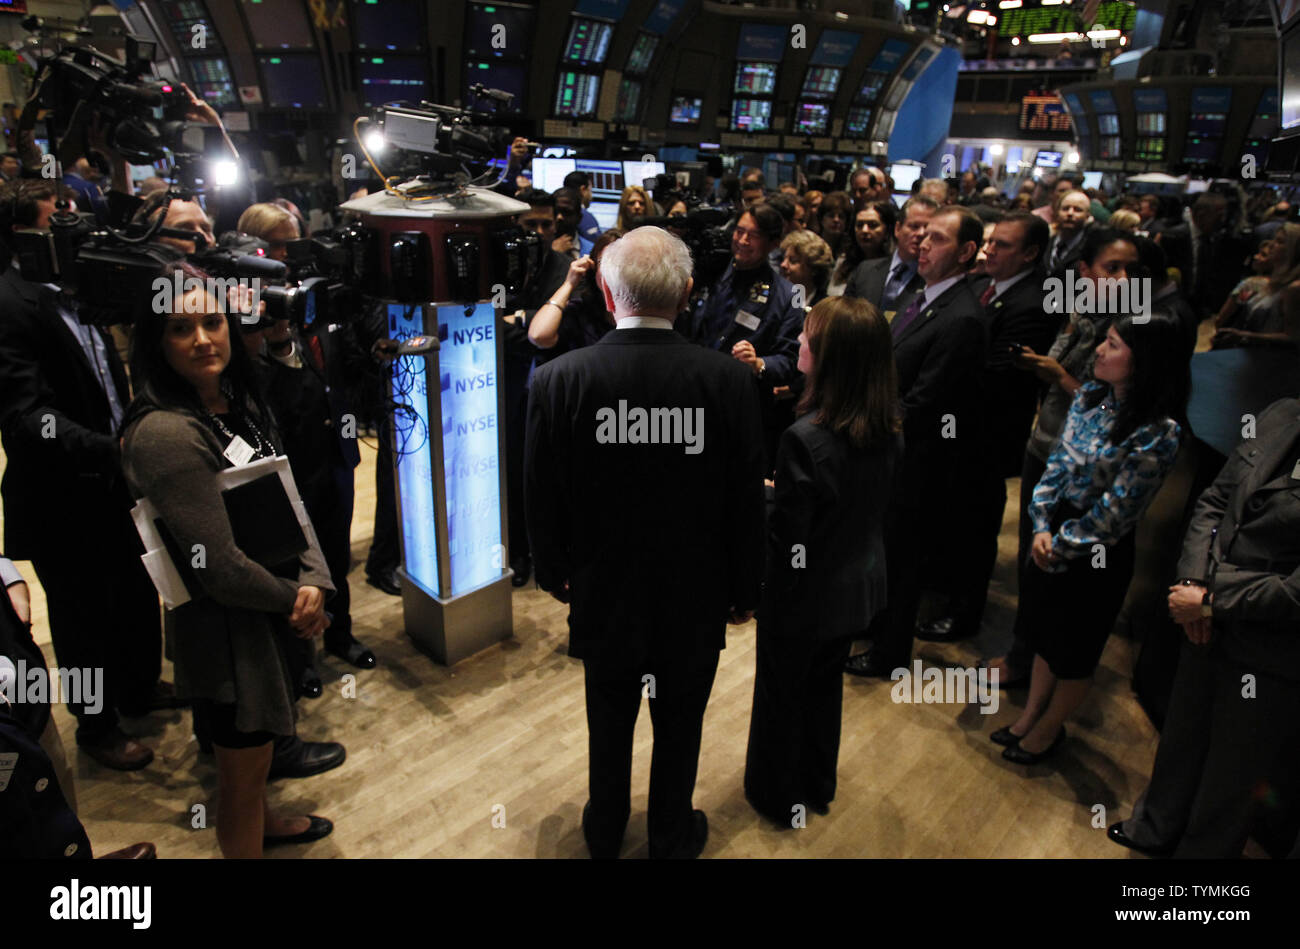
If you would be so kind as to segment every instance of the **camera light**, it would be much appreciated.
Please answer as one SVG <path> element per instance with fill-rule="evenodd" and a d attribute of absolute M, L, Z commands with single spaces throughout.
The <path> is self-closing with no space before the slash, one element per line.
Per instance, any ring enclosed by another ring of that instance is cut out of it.
<path fill-rule="evenodd" d="M 1071 151 L 1067 157 L 1067 161 L 1071 164 L 1077 164 L 1080 159 L 1080 154 L 1076 151 Z"/>
<path fill-rule="evenodd" d="M 383 133 L 375 128 L 366 133 L 364 141 L 367 149 L 372 152 L 381 152 L 386 146 L 386 142 Z"/>
<path fill-rule="evenodd" d="M 238 168 L 234 161 L 219 161 L 212 163 L 212 175 L 214 182 L 218 187 L 234 185 L 238 178 Z"/>

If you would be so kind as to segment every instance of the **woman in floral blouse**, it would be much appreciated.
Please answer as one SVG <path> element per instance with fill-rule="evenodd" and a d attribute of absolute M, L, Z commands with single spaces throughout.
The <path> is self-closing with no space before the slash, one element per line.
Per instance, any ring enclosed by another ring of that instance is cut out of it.
<path fill-rule="evenodd" d="M 1005 747 L 1003 758 L 1030 765 L 1053 753 L 1065 739 L 1064 722 L 1083 701 L 1133 574 L 1135 527 L 1172 466 L 1182 437 L 1189 386 L 1189 373 L 1177 321 L 1158 312 L 1149 316 L 1122 316 L 1113 321 L 1097 350 L 1092 380 L 1076 392 L 1063 434 L 1032 494 L 1029 510 L 1033 525 L 1032 562 L 1024 572 L 1018 607 L 1034 641 L 1035 651 L 1029 695 L 1023 714 L 1010 726 L 993 733 L 990 738 Z"/>

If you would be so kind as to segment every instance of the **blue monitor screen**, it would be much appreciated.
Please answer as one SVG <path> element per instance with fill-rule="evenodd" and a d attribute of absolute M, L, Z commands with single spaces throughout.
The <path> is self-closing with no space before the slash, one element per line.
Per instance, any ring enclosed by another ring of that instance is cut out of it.
<path fill-rule="evenodd" d="M 393 366 L 393 397 L 401 404 L 410 406 L 409 411 L 394 413 L 394 447 L 397 460 L 397 478 L 401 501 L 400 510 L 405 573 L 435 596 L 440 594 L 436 537 L 431 439 L 429 421 L 426 367 L 433 364 L 421 356 L 408 356 L 398 359 Z M 425 334 L 423 307 L 414 305 L 388 304 L 389 338 L 399 342 Z"/>
<path fill-rule="evenodd" d="M 282 56 L 259 56 L 258 61 L 265 81 L 266 103 L 272 108 L 324 109 L 327 105 L 324 78 L 318 58 L 314 55 L 288 55 Z"/>
<path fill-rule="evenodd" d="M 671 108 L 669 122 L 676 125 L 694 125 L 699 123 L 702 109 L 702 99 L 697 97 L 686 97 L 678 96 L 673 99 Z"/>
<path fill-rule="evenodd" d="M 258 50 L 291 49 L 314 49 L 315 43 L 302 0 L 242 0 L 243 11 L 248 22 L 249 32 L 254 48 Z"/>
<path fill-rule="evenodd" d="M 353 30 L 353 43 L 359 50 L 416 50 L 424 47 L 425 35 L 419 0 L 352 0 Z"/>
<path fill-rule="evenodd" d="M 365 56 L 360 57 L 358 67 L 363 105 L 373 106 L 393 101 L 405 100 L 417 103 L 428 96 L 428 79 L 423 57 L 407 56 Z"/>

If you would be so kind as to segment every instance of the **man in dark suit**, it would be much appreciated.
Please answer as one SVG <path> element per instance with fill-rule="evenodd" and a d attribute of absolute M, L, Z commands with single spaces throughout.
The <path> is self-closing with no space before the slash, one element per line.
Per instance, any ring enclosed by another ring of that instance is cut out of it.
<path fill-rule="evenodd" d="M 691 263 L 685 244 L 662 229 L 643 226 L 611 245 L 603 255 L 599 280 L 618 327 L 595 345 L 568 353 L 536 370 L 530 391 L 526 448 L 525 502 L 538 584 L 570 607 L 569 654 L 584 661 L 589 735 L 590 799 L 583 813 L 583 831 L 592 857 L 617 857 L 630 811 L 630 781 L 633 731 L 644 689 L 656 732 L 649 791 L 650 857 L 698 857 L 707 837 L 707 819 L 691 807 L 705 710 L 728 620 L 744 623 L 758 603 L 763 562 L 763 444 L 756 388 L 749 370 L 728 356 L 688 343 L 671 325 L 689 298 Z"/>
<path fill-rule="evenodd" d="M 977 299 L 966 279 L 983 238 L 983 223 L 969 209 L 956 205 L 940 209 L 930 220 L 916 260 L 925 288 L 891 323 L 904 427 L 905 449 L 901 490 L 886 527 L 888 605 L 872 623 L 867 636 L 873 640 L 871 651 L 848 660 L 846 670 L 856 675 L 886 677 L 909 661 L 921 590 L 919 575 L 924 543 L 930 544 L 928 553 L 938 565 L 952 554 L 946 540 L 967 527 L 971 497 L 968 474 L 977 468 L 983 421 L 980 392 L 988 338 Z"/>
<path fill-rule="evenodd" d="M 844 296 L 865 299 L 879 309 L 891 321 L 895 313 L 905 308 L 925 284 L 917 269 L 917 260 L 927 225 L 940 206 L 928 197 L 918 195 L 907 200 L 895 225 L 895 249 L 890 258 L 877 258 L 865 261 L 856 268 L 850 277 Z"/>
<path fill-rule="evenodd" d="M 102 670 L 104 693 L 96 703 L 68 703 L 78 722 L 77 746 L 103 765 L 124 771 L 144 768 L 154 752 L 121 732 L 118 712 L 140 715 L 174 701 L 170 684 L 161 683 L 161 631 L 158 598 L 140 559 L 143 549 L 130 516 L 131 501 L 121 474 L 117 430 L 130 397 L 126 374 L 111 338 L 102 328 L 83 325 L 57 287 L 29 282 L 12 263 L 0 278 L 0 430 L 8 463 L 0 487 L 4 502 L 5 550 L 10 557 L 31 560 L 46 594 L 51 635 L 59 666 L 70 669 Z M 46 228 L 55 205 L 52 185 L 43 181 L 10 182 L 0 200 L 0 235 L 7 239 L 13 226 Z M 10 261 L 8 248 L 2 249 L 0 259 Z"/>
<path fill-rule="evenodd" d="M 945 642 L 969 638 L 978 633 L 997 554 L 997 546 L 1006 500 L 1005 479 L 1019 475 L 1027 439 L 1037 406 L 1038 381 L 1012 364 L 1012 353 L 1023 345 L 1038 353 L 1049 349 L 1059 330 L 1062 315 L 1044 312 L 1043 276 L 1039 266 L 1050 232 L 1044 220 L 1028 212 L 1012 212 L 997 223 L 985 245 L 985 276 L 972 282 L 972 291 L 978 294 L 982 317 L 988 337 L 988 357 L 983 369 L 984 443 L 979 462 L 968 479 L 972 509 L 971 530 L 964 532 L 966 553 L 951 556 L 954 572 L 948 614 L 918 627 L 918 639 Z"/>
<path fill-rule="evenodd" d="M 1083 191 L 1071 191 L 1061 197 L 1056 213 L 1056 232 L 1048 244 L 1044 259 L 1044 268 L 1050 278 L 1064 279 L 1066 271 L 1074 269 L 1082 251 L 1087 231 L 1092 226 L 1091 201 Z"/>
<path fill-rule="evenodd" d="M 1234 859 L 1240 857 L 1256 816 L 1280 817 L 1286 832 L 1275 842 L 1274 854 L 1283 857 L 1295 842 L 1300 810 L 1295 794 L 1295 751 L 1300 732 L 1300 566 L 1300 399 L 1283 399 L 1260 413 L 1253 433 L 1238 446 L 1210 488 L 1202 494 L 1185 536 L 1175 585 L 1169 588 L 1170 615 L 1186 631 L 1169 711 L 1148 786 L 1130 819 L 1109 827 L 1109 838 L 1134 850 L 1183 858 Z"/>
<path fill-rule="evenodd" d="M 1178 268 L 1182 275 L 1181 283 L 1199 319 L 1216 314 L 1244 272 L 1249 243 L 1228 231 L 1228 201 L 1222 194 L 1207 192 L 1197 197 L 1191 208 L 1190 220 L 1168 227 L 1159 235 L 1158 242 L 1165 252 L 1169 265 Z"/>

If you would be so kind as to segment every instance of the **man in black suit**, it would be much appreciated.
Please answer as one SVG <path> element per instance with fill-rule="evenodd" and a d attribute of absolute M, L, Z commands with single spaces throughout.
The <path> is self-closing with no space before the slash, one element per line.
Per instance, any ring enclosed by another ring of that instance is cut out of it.
<path fill-rule="evenodd" d="M 1236 448 L 1212 485 L 1201 495 L 1185 536 L 1177 571 L 1178 581 L 1169 591 L 1170 615 L 1185 631 L 1171 703 L 1149 783 L 1131 818 L 1108 828 L 1111 840 L 1139 851 L 1182 858 L 1239 859 L 1256 816 L 1280 817 L 1285 834 L 1271 843 L 1274 856 L 1284 856 L 1295 843 L 1300 806 L 1295 797 L 1295 750 L 1300 732 L 1300 568 L 1300 399 L 1283 399 L 1260 412 L 1255 430 Z"/>
<path fill-rule="evenodd" d="M 1070 191 L 1061 198 L 1056 213 L 1056 232 L 1050 241 L 1045 253 L 1044 267 L 1049 278 L 1065 279 L 1066 271 L 1074 269 L 1082 251 L 1087 230 L 1092 225 L 1091 200 L 1083 191 Z"/>
<path fill-rule="evenodd" d="M 969 209 L 956 205 L 942 208 L 929 220 L 916 262 L 925 287 L 891 323 L 904 427 L 905 449 L 901 490 L 886 527 L 888 605 L 873 621 L 867 635 L 874 641 L 870 652 L 849 659 L 845 670 L 857 675 L 886 677 L 909 662 L 921 591 L 919 575 L 924 542 L 936 566 L 952 556 L 948 540 L 967 528 L 972 497 L 969 478 L 981 463 L 977 453 L 982 442 L 981 376 L 985 361 L 987 334 L 977 299 L 966 280 L 983 238 L 983 223 Z"/>
<path fill-rule="evenodd" d="M 121 771 L 148 766 L 154 752 L 122 733 L 118 711 L 140 716 L 175 699 L 169 683 L 161 683 L 161 631 L 158 598 L 140 559 L 143 549 L 130 516 L 131 500 L 121 475 L 117 430 L 130 397 L 126 374 L 111 337 L 102 328 L 83 325 L 57 287 L 26 281 L 12 263 L 0 278 L 0 430 L 8 463 L 0 487 L 4 502 L 5 550 L 10 557 L 31 560 L 46 594 L 51 635 L 59 666 L 69 669 L 102 670 L 104 694 L 94 702 L 68 703 L 78 722 L 77 745 L 99 763 Z M 54 189 L 48 181 L 27 180 L 8 184 L 0 198 L 0 235 L 7 239 L 13 226 L 46 228 L 54 209 Z M 10 253 L 5 246 L 0 256 L 8 265 Z"/>
<path fill-rule="evenodd" d="M 691 286 L 689 252 L 681 241 L 659 228 L 642 226 L 608 247 L 601 260 L 600 285 L 618 326 L 596 345 L 570 352 L 536 369 L 531 386 L 526 445 L 525 501 L 538 585 L 570 606 L 569 654 L 584 661 L 589 735 L 590 799 L 583 812 L 583 832 L 593 857 L 617 857 L 630 810 L 630 781 L 633 732 L 643 691 L 648 695 L 655 734 L 649 797 L 650 857 L 698 857 L 707 837 L 707 819 L 691 807 L 704 715 L 728 621 L 745 623 L 758 603 L 763 563 L 763 444 L 757 393 L 750 371 L 739 361 L 690 343 L 673 330 L 673 322 L 687 303 Z"/>
<path fill-rule="evenodd" d="M 1048 226 L 1040 217 L 1022 211 L 1009 213 L 995 225 L 985 245 L 985 276 L 972 280 L 972 291 L 979 295 L 980 311 L 989 340 L 988 357 L 983 369 L 984 443 L 979 465 L 970 473 L 972 515 L 970 531 L 965 532 L 966 554 L 953 554 L 954 577 L 948 614 L 918 627 L 918 639 L 945 642 L 969 638 L 978 633 L 997 554 L 997 546 L 1006 500 L 1006 478 L 1019 475 L 1028 435 L 1037 406 L 1038 380 L 1014 366 L 1011 354 L 1024 344 L 1036 353 L 1048 350 L 1060 329 L 1061 315 L 1044 312 L 1043 274 L 1038 267 L 1050 235 Z"/>
<path fill-rule="evenodd" d="M 1228 231 L 1228 201 L 1222 194 L 1207 192 L 1198 196 L 1192 206 L 1189 220 L 1166 228 L 1157 240 L 1165 252 L 1169 265 L 1178 268 L 1182 275 L 1182 284 L 1199 319 L 1216 314 L 1244 272 L 1249 243 Z"/>
<path fill-rule="evenodd" d="M 850 277 L 844 296 L 865 299 L 879 309 L 891 321 L 895 313 L 905 308 L 924 286 L 924 281 L 917 269 L 917 260 L 926 228 L 939 205 L 928 197 L 918 195 L 907 200 L 895 225 L 895 249 L 890 258 L 877 258 L 865 261 L 856 268 Z"/>

